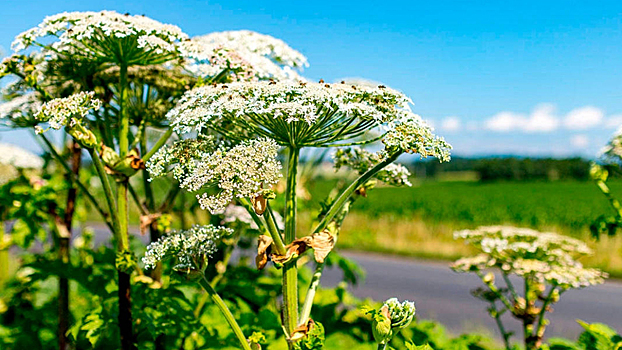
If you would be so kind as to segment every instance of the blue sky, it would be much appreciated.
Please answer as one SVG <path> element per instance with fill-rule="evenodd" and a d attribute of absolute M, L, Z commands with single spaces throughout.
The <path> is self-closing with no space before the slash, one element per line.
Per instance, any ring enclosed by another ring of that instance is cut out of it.
<path fill-rule="evenodd" d="M 437 132 L 453 143 L 457 155 L 513 154 L 547 156 L 579 155 L 592 158 L 622 122 L 622 1 L 513 1 L 472 3 L 453 1 L 255 1 L 97 1 L 25 1 L 5 0 L 0 15 L 0 44 L 7 53 L 14 35 L 37 24 L 47 15 L 64 11 L 97 10 L 107 9 L 146 15 L 161 21 L 178 25 L 191 36 L 224 30 L 249 29 L 281 38 L 308 57 L 311 66 L 303 73 L 310 78 L 337 81 L 347 77 L 361 77 L 384 83 L 407 93 L 415 103 L 414 110 L 432 123 Z M 17 143 L 30 148 L 30 139 L 2 132 L 0 140 Z"/>

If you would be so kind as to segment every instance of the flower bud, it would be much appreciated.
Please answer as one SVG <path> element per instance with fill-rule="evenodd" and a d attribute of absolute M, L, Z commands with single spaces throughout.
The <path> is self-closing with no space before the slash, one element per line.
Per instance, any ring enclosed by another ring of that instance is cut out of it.
<path fill-rule="evenodd" d="M 484 276 L 482 280 L 485 284 L 490 285 L 490 284 L 494 284 L 495 278 L 494 274 L 491 271 Z"/>
<path fill-rule="evenodd" d="M 392 337 L 392 333 L 391 320 L 389 317 L 389 309 L 387 305 L 385 305 L 373 316 L 372 323 L 372 331 L 375 341 L 379 344 L 386 344 Z"/>

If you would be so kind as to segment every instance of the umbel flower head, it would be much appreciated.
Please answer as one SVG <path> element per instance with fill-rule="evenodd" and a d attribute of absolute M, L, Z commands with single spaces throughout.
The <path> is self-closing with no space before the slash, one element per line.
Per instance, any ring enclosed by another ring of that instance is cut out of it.
<path fill-rule="evenodd" d="M 9 100 L 0 103 L 0 120 L 9 127 L 18 126 L 25 126 L 31 123 L 34 116 L 41 108 L 42 104 L 33 91 L 25 94 L 14 96 Z"/>
<path fill-rule="evenodd" d="M 99 109 L 102 103 L 98 99 L 94 98 L 94 92 L 79 92 L 68 97 L 54 99 L 42 105 L 40 110 L 36 115 L 36 119 L 41 122 L 47 122 L 50 128 L 57 130 L 64 126 L 69 134 L 82 146 L 88 148 L 94 148 L 97 144 L 97 140 L 95 135 L 89 130 L 85 126 L 83 122 L 84 119 L 90 111 Z M 38 134 L 46 131 L 38 125 L 34 128 Z"/>
<path fill-rule="evenodd" d="M 12 48 L 16 53 L 34 45 L 50 46 L 50 52 L 70 52 L 74 55 L 83 55 L 104 62 L 118 64 L 124 64 L 128 66 L 137 65 L 160 64 L 183 55 L 187 55 L 188 48 L 186 43 L 188 36 L 182 32 L 180 28 L 174 25 L 164 24 L 144 16 L 121 14 L 111 11 L 99 12 L 66 12 L 47 17 L 37 26 L 18 35 L 12 44 Z M 49 44 L 49 38 L 55 39 Z"/>
<path fill-rule="evenodd" d="M 610 164 L 615 164 L 622 167 L 622 128 L 621 128 L 615 132 L 612 138 L 609 142 L 600 152 L 600 159 L 604 162 Z"/>
<path fill-rule="evenodd" d="M 454 234 L 455 238 L 461 238 L 481 251 L 480 255 L 457 260 L 451 267 L 458 272 L 480 271 L 484 269 L 493 267 L 501 269 L 504 273 L 518 275 L 537 283 L 547 283 L 565 288 L 578 288 L 603 283 L 607 275 L 596 269 L 585 268 L 575 258 L 590 254 L 591 250 L 583 242 L 569 237 L 547 232 L 540 232 L 525 228 L 519 228 L 504 226 L 486 226 L 473 230 L 467 230 L 459 231 Z"/>
<path fill-rule="evenodd" d="M 372 317 L 372 329 L 374 338 L 378 344 L 385 344 L 389 342 L 394 335 L 402 329 L 406 328 L 413 320 L 416 310 L 414 303 L 409 301 L 400 302 L 397 298 L 389 298 L 378 311 L 373 309 L 367 311 Z"/>
<path fill-rule="evenodd" d="M 207 265 L 207 259 L 217 250 L 217 243 L 220 238 L 224 236 L 232 233 L 232 230 L 224 227 L 210 225 L 204 226 L 195 225 L 188 230 L 182 231 L 173 231 L 162 237 L 157 241 L 150 244 L 142 260 L 146 269 L 155 268 L 158 262 L 171 258 L 175 258 L 176 262 L 175 269 L 181 271 L 190 271 L 203 270 Z"/>
<path fill-rule="evenodd" d="M 293 49 L 284 42 L 271 36 L 245 30 L 217 32 L 195 37 L 192 40 L 198 43 L 209 63 L 205 64 L 199 64 L 194 67 L 197 72 L 211 76 L 219 73 L 225 68 L 229 68 L 237 80 L 253 80 L 272 79 L 282 81 L 288 80 L 297 81 L 305 80 L 295 71 L 308 66 L 307 58 L 299 52 Z"/>
<path fill-rule="evenodd" d="M 246 139 L 258 136 L 269 137 L 281 145 L 297 148 L 336 145 L 340 142 L 368 136 L 372 130 L 380 128 L 388 129 L 384 139 L 386 149 L 392 153 L 408 152 L 437 157 L 442 160 L 448 160 L 450 146 L 441 138 L 437 138 L 419 116 L 409 110 L 410 99 L 397 91 L 381 86 L 374 88 L 353 86 L 341 84 L 272 82 L 252 82 L 202 86 L 186 93 L 175 108 L 166 115 L 177 133 L 183 134 L 195 131 L 211 130 L 234 139 Z"/>
<path fill-rule="evenodd" d="M 360 174 L 361 174 L 373 167 L 382 161 L 382 154 L 374 153 L 370 152 L 358 147 L 345 147 L 337 150 L 333 155 L 334 166 L 336 171 L 345 166 L 350 168 Z M 409 180 L 410 174 L 407 168 L 400 164 L 391 163 L 375 175 L 376 178 L 388 184 L 396 186 L 412 186 Z"/>
<path fill-rule="evenodd" d="M 171 146 L 160 149 L 147 163 L 147 168 L 153 178 L 162 175 L 171 167 L 173 175 L 179 182 L 180 187 L 192 192 L 202 190 L 213 190 L 215 194 L 202 193 L 197 195 L 201 207 L 208 210 L 212 213 L 222 213 L 230 202 L 235 198 L 256 198 L 277 183 L 281 175 L 281 164 L 276 158 L 279 147 L 273 140 L 266 138 L 247 140 L 233 146 L 223 145 L 216 147 L 212 138 L 203 138 L 195 140 L 185 140 L 177 142 Z"/>

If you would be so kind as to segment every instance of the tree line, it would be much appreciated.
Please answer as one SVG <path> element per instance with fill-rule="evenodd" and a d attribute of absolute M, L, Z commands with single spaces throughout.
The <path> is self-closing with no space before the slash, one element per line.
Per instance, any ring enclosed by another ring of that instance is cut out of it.
<path fill-rule="evenodd" d="M 519 181 L 542 180 L 549 181 L 573 179 L 578 180 L 589 180 L 590 161 L 579 157 L 558 159 L 559 158 L 534 158 L 512 157 L 496 157 L 474 158 L 452 157 L 452 161 L 447 163 L 441 163 L 431 160 L 416 161 L 411 164 L 411 168 L 416 176 L 421 177 L 433 178 L 443 173 L 472 171 L 476 172 L 480 181 Z"/>

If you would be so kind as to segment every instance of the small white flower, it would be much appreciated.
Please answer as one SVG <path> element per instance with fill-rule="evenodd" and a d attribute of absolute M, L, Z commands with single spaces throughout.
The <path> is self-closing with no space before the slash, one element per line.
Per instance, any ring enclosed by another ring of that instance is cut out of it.
<path fill-rule="evenodd" d="M 157 241 L 150 244 L 142 260 L 146 269 L 155 268 L 158 262 L 162 261 L 168 258 L 176 258 L 177 263 L 175 268 L 180 270 L 189 269 L 199 269 L 205 266 L 206 260 L 217 250 L 217 242 L 221 237 L 232 233 L 233 231 L 227 228 L 209 225 L 205 226 L 194 225 L 191 229 L 183 231 L 174 231 L 165 235 Z"/>

